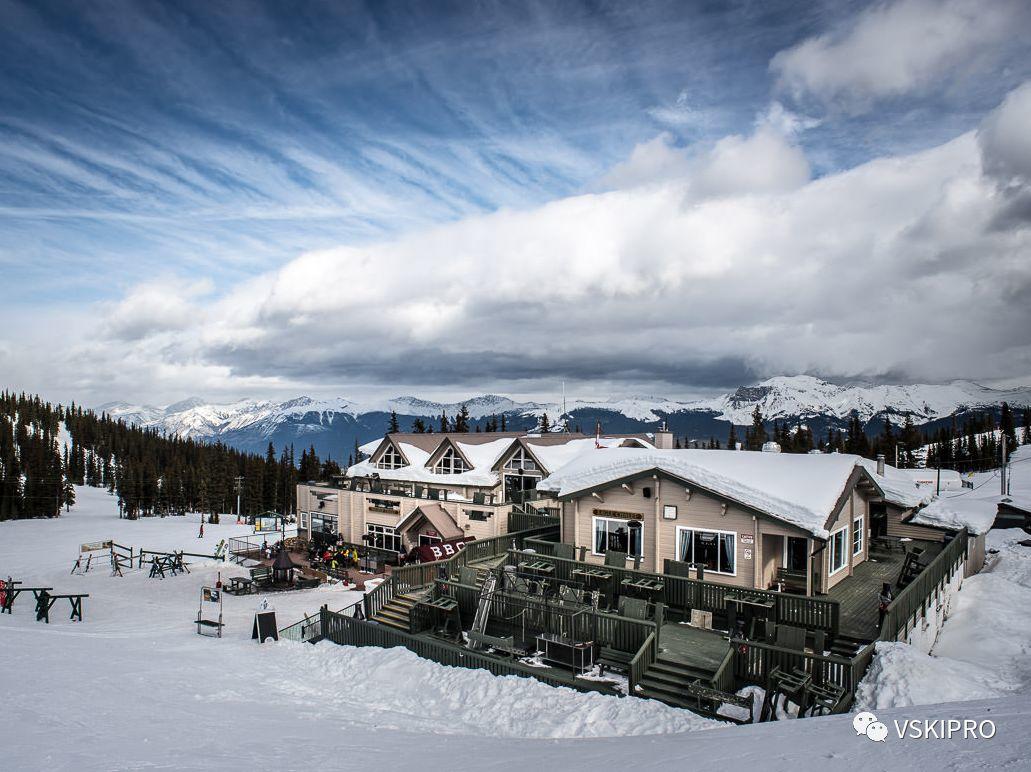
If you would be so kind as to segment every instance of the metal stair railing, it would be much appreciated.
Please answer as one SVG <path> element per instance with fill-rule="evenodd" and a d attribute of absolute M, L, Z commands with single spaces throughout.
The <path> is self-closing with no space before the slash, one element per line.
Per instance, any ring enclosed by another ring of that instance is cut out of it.
<path fill-rule="evenodd" d="M 486 627 L 490 612 L 490 608 L 497 588 L 497 574 L 492 570 L 487 576 L 481 588 L 480 597 L 470 632 L 485 634 Z M 478 641 L 470 640 L 469 647 L 475 650 L 482 646 Z"/>

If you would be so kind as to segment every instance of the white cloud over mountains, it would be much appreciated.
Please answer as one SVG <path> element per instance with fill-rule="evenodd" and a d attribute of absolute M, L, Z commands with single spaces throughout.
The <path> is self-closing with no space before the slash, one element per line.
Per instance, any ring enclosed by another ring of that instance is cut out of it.
<path fill-rule="evenodd" d="M 803 151 L 764 125 L 749 137 L 731 136 L 692 156 L 661 137 L 639 148 L 606 179 L 611 189 L 558 200 L 536 208 L 472 217 L 379 244 L 308 252 L 273 272 L 239 285 L 214 303 L 203 302 L 207 286 L 190 282 L 145 285 L 103 311 L 96 332 L 59 354 L 71 388 L 96 389 L 100 371 L 106 393 L 163 392 L 245 393 L 249 390 L 348 390 L 350 384 L 413 385 L 434 384 L 529 391 L 551 388 L 558 381 L 599 384 L 624 392 L 641 383 L 667 389 L 733 385 L 739 378 L 810 371 L 831 377 L 893 377 L 932 381 L 956 377 L 1001 378 L 1031 373 L 1031 311 L 1025 299 L 1031 295 L 1031 214 L 1014 205 L 1028 192 L 1027 116 L 1031 87 L 1024 85 L 984 120 L 981 130 L 911 156 L 886 157 L 837 174 L 811 180 Z"/>

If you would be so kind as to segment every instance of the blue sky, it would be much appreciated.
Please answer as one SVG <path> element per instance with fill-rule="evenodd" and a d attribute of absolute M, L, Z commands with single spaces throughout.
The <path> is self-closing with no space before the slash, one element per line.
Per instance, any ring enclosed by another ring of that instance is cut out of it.
<path fill-rule="evenodd" d="M 45 312 L 44 328 L 118 313 L 145 287 L 160 283 L 206 307 L 273 282 L 272 276 L 313 251 L 387 248 L 416 234 L 502 212 L 532 213 L 551 203 L 604 194 L 625 184 L 616 171 L 640 148 L 654 147 L 688 165 L 728 137 L 749 137 L 767 123 L 805 160 L 809 179 L 831 178 L 876 159 L 925 152 L 974 130 L 1029 76 L 1026 18 L 1019 4 L 1000 3 L 997 23 L 962 23 L 971 3 L 916 0 L 893 4 L 831 3 L 103 3 L 41 4 L 0 1 L 0 247 L 5 315 L 43 335 L 25 316 Z M 340 361 L 308 376 L 275 362 L 286 339 L 257 357 L 236 342 L 183 353 L 180 340 L 143 341 L 150 332 L 169 334 L 142 321 L 140 344 L 179 352 L 152 365 L 220 368 L 222 381 L 206 383 L 209 391 L 340 390 Z M 862 47 L 890 35 L 929 37 L 918 25 L 940 13 L 950 50 L 899 62 L 897 70 L 844 72 Z M 94 374 L 54 384 L 40 363 L 31 364 L 14 334 L 1 346 L 26 389 L 102 392 Z M 799 364 L 759 364 L 750 353 L 727 351 L 736 364 L 696 378 L 680 372 L 663 384 L 684 392 L 741 376 L 770 374 Z M 613 378 L 594 352 L 567 376 L 605 389 L 648 384 L 654 372 Z M 897 366 L 846 368 L 813 362 L 802 369 L 839 377 L 884 375 Z M 396 366 L 362 371 L 355 387 L 401 382 Z M 957 367 L 955 376 L 1017 377 L 1023 369 Z M 104 338 L 109 352 L 125 342 L 109 325 L 83 344 Z M 516 375 L 499 368 L 486 379 L 503 388 Z M 825 78 L 837 55 L 847 62 L 838 81 Z M 942 379 L 944 370 L 916 368 L 904 375 Z M 718 352 L 695 352 L 686 358 L 716 362 Z M 317 269 L 304 279 L 318 285 Z"/>

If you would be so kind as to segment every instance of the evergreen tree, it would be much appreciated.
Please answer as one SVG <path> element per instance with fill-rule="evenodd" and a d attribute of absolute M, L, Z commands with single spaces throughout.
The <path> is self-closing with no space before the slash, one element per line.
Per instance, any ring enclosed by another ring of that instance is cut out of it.
<path fill-rule="evenodd" d="M 439 422 L 439 431 L 442 433 L 447 433 L 449 430 L 449 424 L 447 416 L 445 411 L 442 411 Z"/>
<path fill-rule="evenodd" d="M 505 414 L 502 414 L 501 416 L 500 431 L 503 432 L 507 431 L 506 426 L 506 418 Z"/>
<path fill-rule="evenodd" d="M 1017 441 L 1014 417 L 1008 403 L 1003 402 L 1001 408 L 999 427 L 1006 442 L 1006 449 L 1008 454 L 1013 452 L 1018 445 Z"/>
<path fill-rule="evenodd" d="M 738 437 L 737 436 L 736 426 L 731 422 L 727 443 L 727 448 L 730 450 L 736 450 L 737 448 Z"/>
<path fill-rule="evenodd" d="M 412 427 L 412 432 L 420 434 L 426 433 L 427 429 L 426 425 L 424 421 L 421 417 L 418 417 L 413 420 Z"/>
<path fill-rule="evenodd" d="M 759 405 L 757 402 L 752 414 L 752 424 L 750 430 L 747 435 L 749 441 L 748 446 L 750 450 L 761 450 L 762 446 L 768 441 L 768 435 L 765 426 L 765 421 Z"/>
<path fill-rule="evenodd" d="M 400 429 L 399 425 L 398 418 L 396 411 L 392 409 L 390 415 L 390 420 L 388 428 L 388 433 L 399 433 Z"/>
<path fill-rule="evenodd" d="M 545 411 L 540 419 L 539 430 L 542 434 L 550 432 L 551 428 L 549 417 Z"/>
<path fill-rule="evenodd" d="M 463 403 L 459 412 L 455 418 L 454 423 L 454 432 L 466 433 L 469 432 L 469 427 L 470 415 L 467 406 Z"/>

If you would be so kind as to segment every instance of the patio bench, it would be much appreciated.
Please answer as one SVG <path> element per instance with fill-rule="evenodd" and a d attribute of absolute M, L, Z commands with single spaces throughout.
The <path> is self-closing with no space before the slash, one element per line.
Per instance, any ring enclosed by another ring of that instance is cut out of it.
<path fill-rule="evenodd" d="M 251 580 L 258 585 L 270 584 L 272 579 L 272 568 L 265 566 L 254 568 L 249 571 Z"/>
<path fill-rule="evenodd" d="M 597 662 L 599 666 L 599 674 L 604 675 L 606 669 L 614 670 L 620 672 L 628 672 L 632 658 L 636 654 L 605 646 L 600 646 L 599 655 Z"/>
<path fill-rule="evenodd" d="M 514 637 L 499 637 L 481 633 L 474 631 L 469 631 L 468 634 L 469 641 L 491 648 L 498 652 L 513 656 L 516 654 Z"/>

